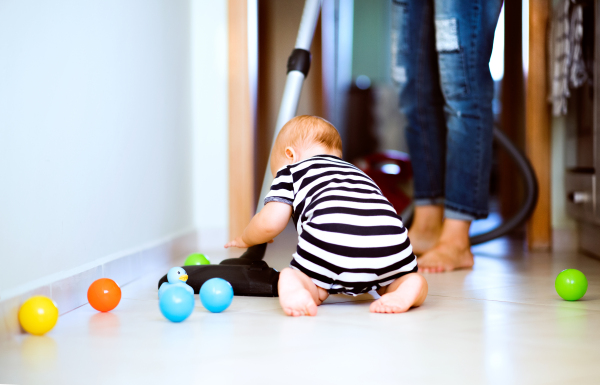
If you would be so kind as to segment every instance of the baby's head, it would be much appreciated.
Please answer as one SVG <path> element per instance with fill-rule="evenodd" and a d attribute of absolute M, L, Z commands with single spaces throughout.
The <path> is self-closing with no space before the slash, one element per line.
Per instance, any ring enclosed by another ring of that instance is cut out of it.
<path fill-rule="evenodd" d="M 319 117 L 307 115 L 302 115 L 294 118 L 287 122 L 283 127 L 277 137 L 271 155 L 271 163 L 270 165 L 273 176 L 282 167 L 286 165 L 295 163 L 319 154 L 327 154 L 342 157 L 342 143 L 340 135 L 334 126 L 326 120 Z"/>

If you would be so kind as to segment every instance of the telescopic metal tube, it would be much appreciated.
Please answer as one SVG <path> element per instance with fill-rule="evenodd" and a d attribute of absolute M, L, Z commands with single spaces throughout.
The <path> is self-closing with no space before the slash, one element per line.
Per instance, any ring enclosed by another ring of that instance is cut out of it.
<path fill-rule="evenodd" d="M 301 72 L 296 70 L 288 71 L 283 95 L 273 136 L 271 149 L 281 129 L 285 124 L 296 115 L 303 84 L 306 76 Z M 313 38 L 321 7 L 321 0 L 307 0 L 305 4 L 297 38 L 295 48 L 309 51 Z M 273 179 L 270 168 L 271 154 L 269 156 L 257 205 L 257 213 L 264 205 L 264 198 L 267 194 L 270 188 Z"/>

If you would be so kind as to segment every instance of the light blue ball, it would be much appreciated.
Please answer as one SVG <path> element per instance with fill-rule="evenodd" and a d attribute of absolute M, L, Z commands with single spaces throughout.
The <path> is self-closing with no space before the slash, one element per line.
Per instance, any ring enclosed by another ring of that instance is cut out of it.
<path fill-rule="evenodd" d="M 233 297 L 233 290 L 231 284 L 225 280 L 220 278 L 213 278 L 206 281 L 202 286 L 199 293 L 200 299 L 205 308 L 211 312 L 218 313 L 223 311 L 228 308 L 232 301 Z"/>
<path fill-rule="evenodd" d="M 187 290 L 183 287 L 175 285 L 167 288 L 161 295 L 159 299 L 159 306 L 162 313 L 167 319 L 173 322 L 182 322 L 190 316 L 194 308 L 194 296 Z"/>

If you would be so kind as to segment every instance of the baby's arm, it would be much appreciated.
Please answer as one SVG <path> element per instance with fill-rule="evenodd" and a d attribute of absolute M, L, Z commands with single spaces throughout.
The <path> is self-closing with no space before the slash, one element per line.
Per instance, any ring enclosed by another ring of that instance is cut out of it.
<path fill-rule="evenodd" d="M 246 248 L 254 245 L 272 241 L 275 237 L 283 231 L 287 225 L 292 214 L 292 207 L 288 204 L 275 201 L 271 201 L 266 204 L 261 211 L 254 216 L 249 224 L 245 229 L 242 235 L 236 238 L 225 245 L 225 248 L 233 247 Z"/>

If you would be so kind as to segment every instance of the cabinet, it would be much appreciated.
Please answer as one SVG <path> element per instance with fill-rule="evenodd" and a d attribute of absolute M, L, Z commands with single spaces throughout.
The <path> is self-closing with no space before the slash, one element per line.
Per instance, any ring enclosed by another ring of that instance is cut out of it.
<path fill-rule="evenodd" d="M 567 213 L 579 222 L 579 245 L 582 250 L 600 258 L 600 188 L 598 184 L 600 180 L 600 23 L 593 22 L 600 19 L 598 1 L 590 1 L 585 4 L 584 15 L 584 37 L 583 48 L 584 56 L 588 58 L 588 71 L 593 78 L 589 83 L 577 89 L 572 90 L 568 105 L 566 147 L 566 171 L 565 184 Z"/>

